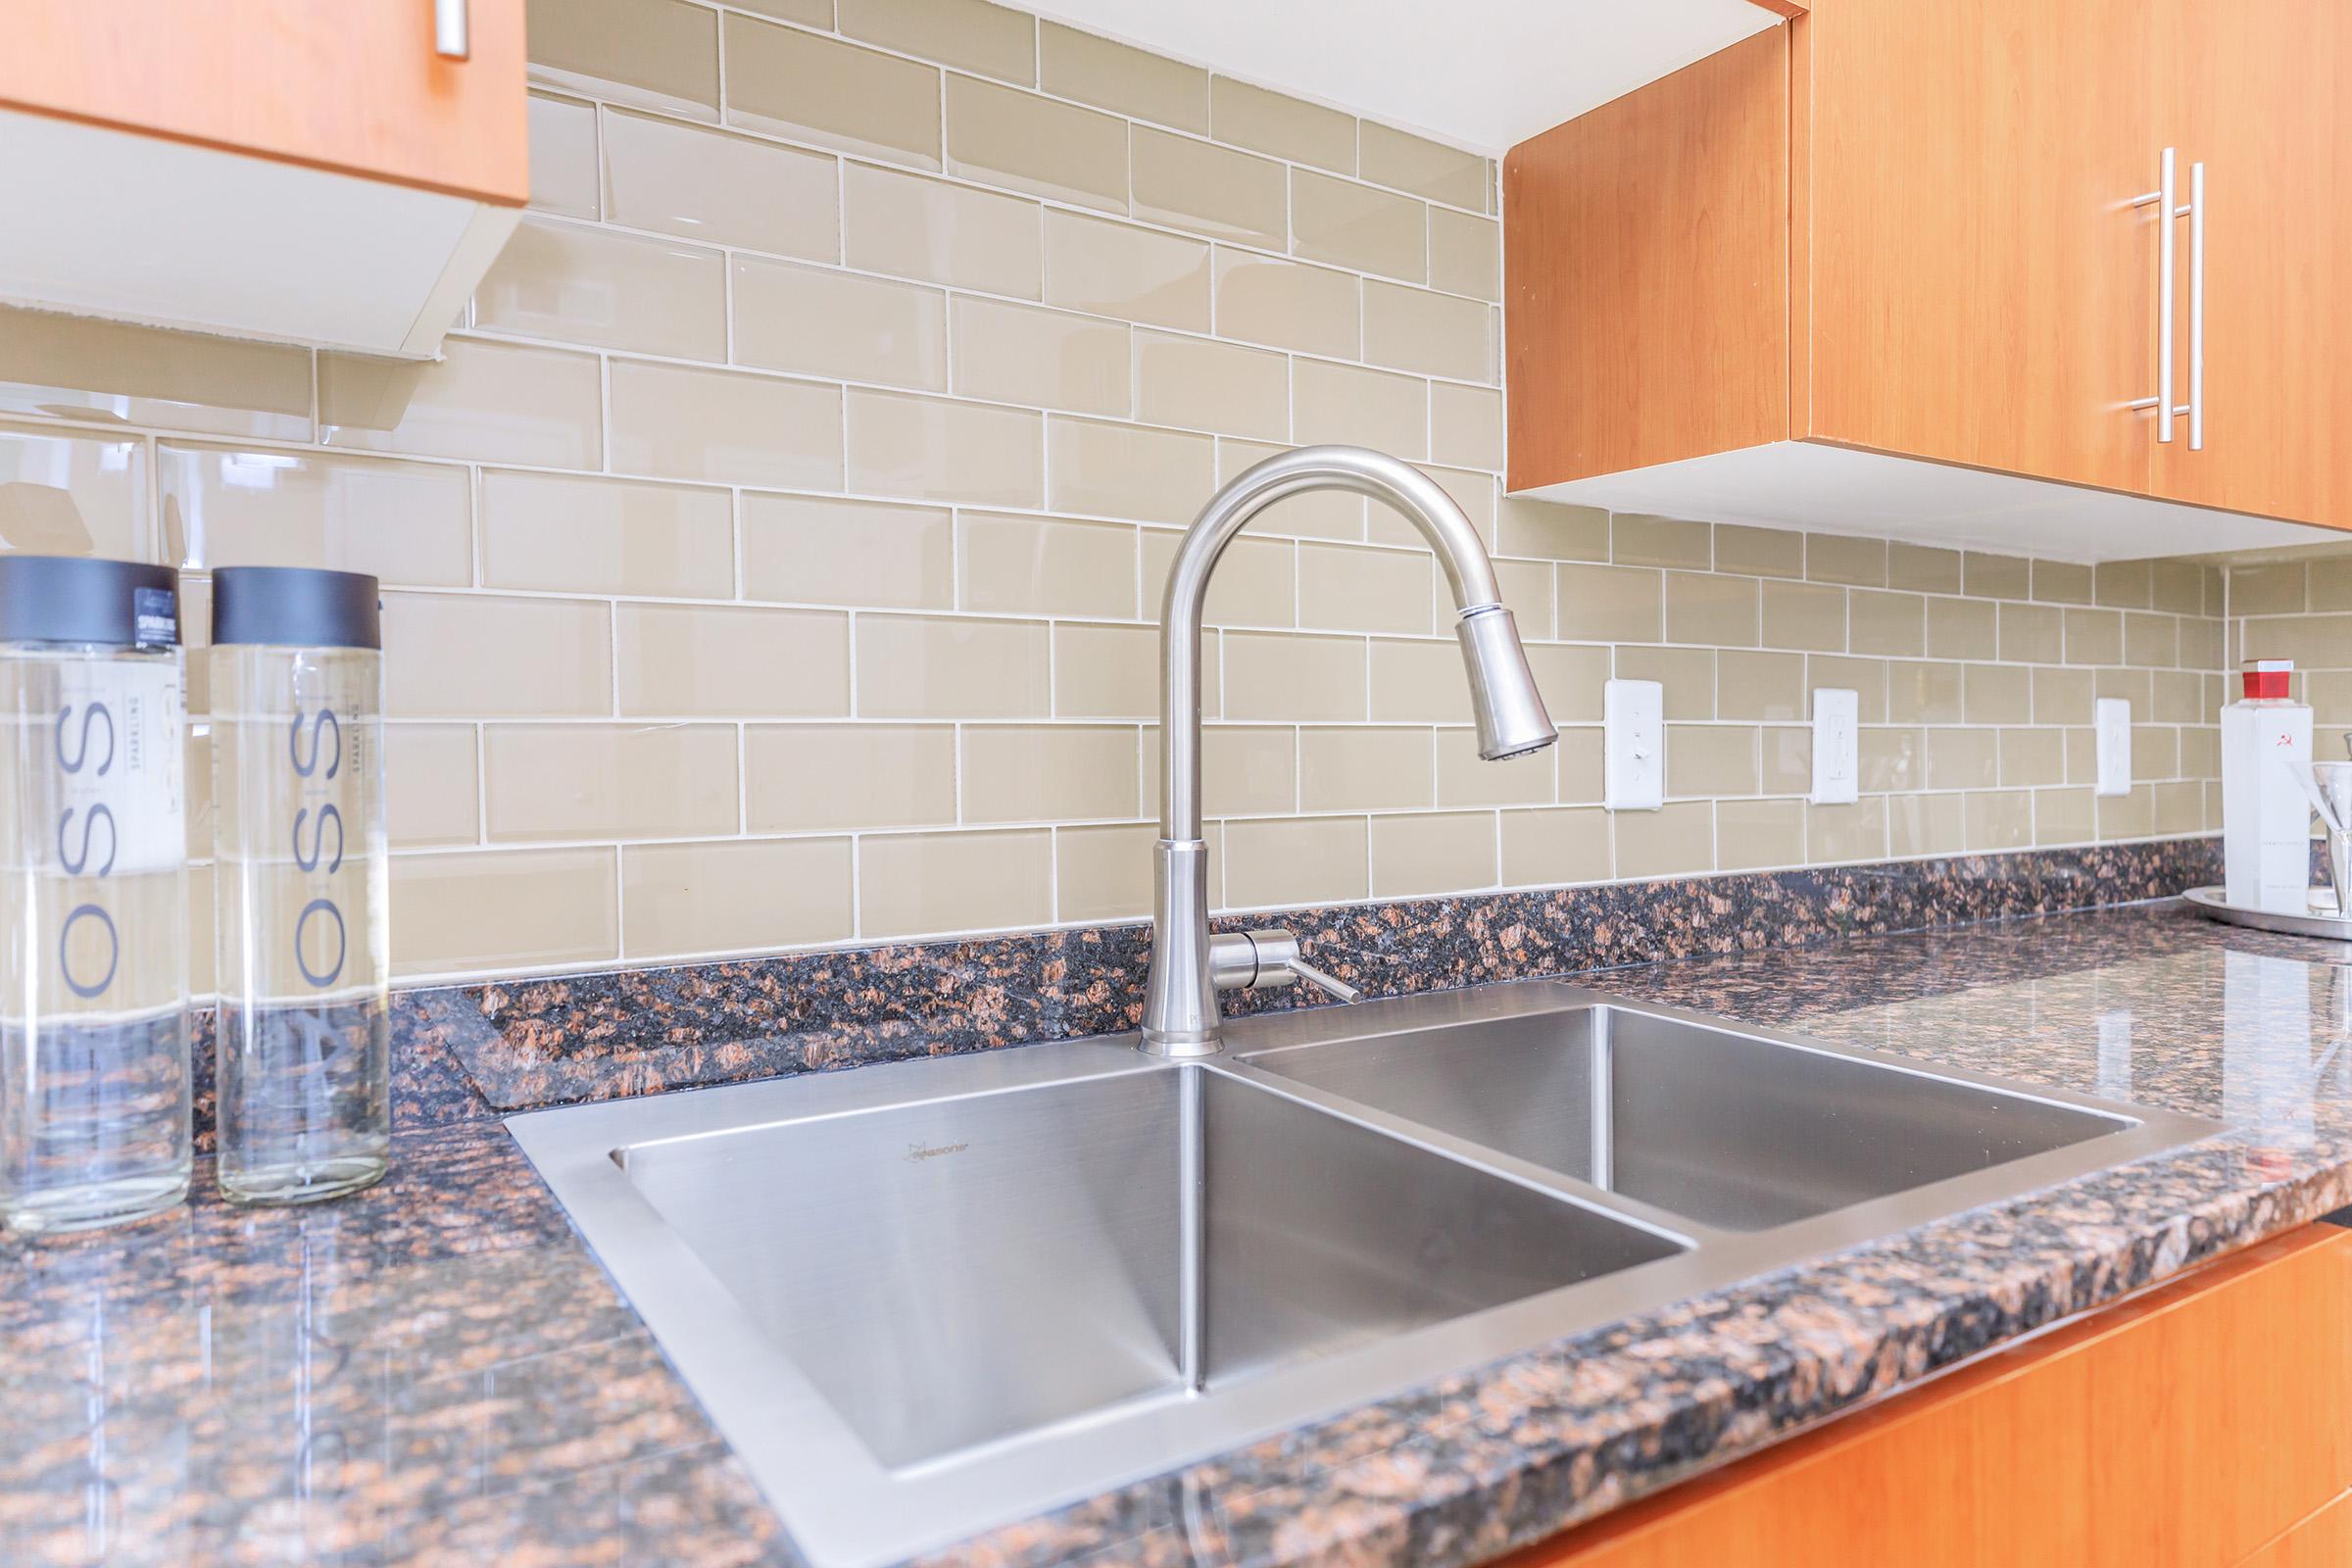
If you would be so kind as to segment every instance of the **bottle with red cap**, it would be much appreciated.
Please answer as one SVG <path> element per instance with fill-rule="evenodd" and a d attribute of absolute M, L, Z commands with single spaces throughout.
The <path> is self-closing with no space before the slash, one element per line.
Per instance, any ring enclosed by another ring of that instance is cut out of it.
<path fill-rule="evenodd" d="M 2296 771 L 2312 761 L 2312 710 L 2291 698 L 2292 662 L 2260 659 L 2243 664 L 2241 697 L 2221 710 L 2226 898 L 2230 905 L 2280 913 L 2305 914 L 2310 908 L 2310 800 Z"/>

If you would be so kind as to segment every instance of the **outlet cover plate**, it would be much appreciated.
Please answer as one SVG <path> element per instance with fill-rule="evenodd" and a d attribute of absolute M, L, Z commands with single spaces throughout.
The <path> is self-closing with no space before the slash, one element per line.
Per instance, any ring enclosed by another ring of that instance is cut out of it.
<path fill-rule="evenodd" d="M 1662 685 L 1656 681 L 1610 679 L 1604 689 L 1605 764 L 1604 769 L 1605 804 L 1610 810 L 1659 810 L 1663 803 L 1664 736 L 1662 716 Z"/>
<path fill-rule="evenodd" d="M 2096 796 L 2125 796 L 2132 791 L 2132 712 L 2129 698 L 2100 698 L 2095 702 L 2094 722 L 2096 757 Z"/>
<path fill-rule="evenodd" d="M 1816 804 L 1851 804 L 1858 800 L 1858 691 L 1851 689 L 1822 688 L 1813 690 L 1812 777 L 1811 801 Z"/>

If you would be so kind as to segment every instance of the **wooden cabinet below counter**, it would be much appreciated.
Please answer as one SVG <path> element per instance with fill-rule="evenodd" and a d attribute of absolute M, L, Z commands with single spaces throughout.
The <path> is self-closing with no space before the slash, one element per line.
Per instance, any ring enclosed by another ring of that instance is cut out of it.
<path fill-rule="evenodd" d="M 1504 1559 L 1500 1568 L 1820 1568 L 1824 1565 L 1900 1564 L 1908 1568 L 2291 1568 L 2349 1562 L 2352 1558 L 2352 1232 L 2316 1224 L 2202 1266 L 2137 1297 L 1963 1365 L 1938 1379 Z"/>

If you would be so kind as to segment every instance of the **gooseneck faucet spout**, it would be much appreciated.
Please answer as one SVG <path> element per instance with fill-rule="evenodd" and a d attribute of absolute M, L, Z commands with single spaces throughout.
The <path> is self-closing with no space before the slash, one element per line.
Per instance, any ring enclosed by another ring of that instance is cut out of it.
<path fill-rule="evenodd" d="M 1410 520 L 1435 550 L 1459 612 L 1455 630 L 1463 651 L 1482 757 L 1493 761 L 1540 750 L 1558 738 L 1533 679 L 1510 611 L 1502 606 L 1492 563 L 1470 520 L 1434 480 L 1402 461 L 1364 448 L 1327 445 L 1298 448 L 1259 463 L 1226 483 L 1199 514 L 1180 544 L 1168 576 L 1162 614 L 1161 821 L 1155 852 L 1155 929 L 1141 1049 L 1168 1056 L 1206 1055 L 1221 1049 L 1217 989 L 1329 979 L 1299 960 L 1295 942 L 1277 930 L 1211 938 L 1207 927 L 1206 856 L 1200 808 L 1201 622 L 1208 582 L 1228 543 L 1252 516 L 1276 501 L 1314 490 L 1347 490 L 1384 502 Z"/>

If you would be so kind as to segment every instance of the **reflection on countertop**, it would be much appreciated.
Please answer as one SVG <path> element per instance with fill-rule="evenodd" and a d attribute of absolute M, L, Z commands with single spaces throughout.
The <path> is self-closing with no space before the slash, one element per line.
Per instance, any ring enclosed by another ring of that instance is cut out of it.
<path fill-rule="evenodd" d="M 2226 1119 L 2225 1137 L 1586 1334 L 999 1531 L 940 1560 L 995 1564 L 1462 1564 L 1534 1540 L 2027 1331 L 2352 1200 L 2352 954 L 2318 942 L 2220 927 L 2163 905 L 1607 971 L 1585 979 L 1596 988 L 2047 1085 Z M 187 1209 L 122 1232 L 54 1244 L 0 1243 L 0 1560 L 16 1563 L 524 1561 L 792 1562 L 773 1517 L 502 1129 L 481 1123 L 401 1135 L 394 1181 L 341 1204 L 308 1212 L 239 1213 L 205 1193 Z"/>
<path fill-rule="evenodd" d="M 483 1124 L 398 1138 L 394 1176 L 376 1190 L 317 1209 L 241 1211 L 222 1204 L 200 1166 L 200 1192 L 186 1207 L 125 1229 L 37 1244 L 0 1242 L 0 1563 L 23 1564 L 375 1564 L 396 1561 L 484 1562 L 519 1553 L 545 1563 L 784 1561 L 772 1516 L 501 1127 Z"/>

